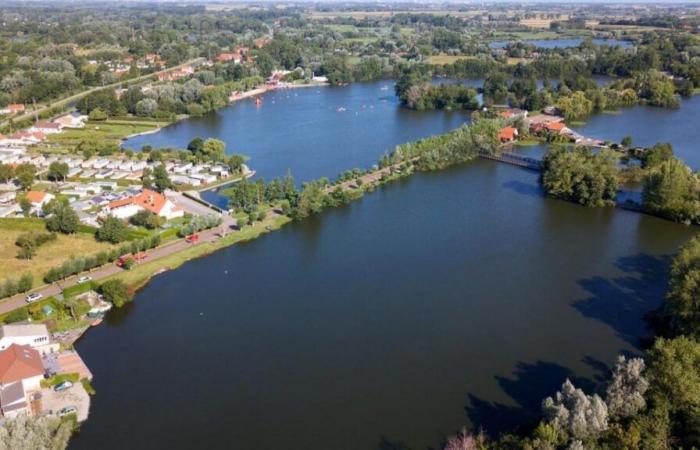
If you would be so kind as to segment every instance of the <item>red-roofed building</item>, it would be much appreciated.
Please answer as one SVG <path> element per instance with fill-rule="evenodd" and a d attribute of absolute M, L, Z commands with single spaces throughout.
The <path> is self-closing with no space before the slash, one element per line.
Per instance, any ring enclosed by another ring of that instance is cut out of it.
<path fill-rule="evenodd" d="M 28 129 L 28 131 L 33 132 L 38 132 L 46 134 L 50 134 L 61 133 L 63 126 L 61 123 L 57 123 L 46 121 L 37 121 L 33 126 Z"/>
<path fill-rule="evenodd" d="M 39 352 L 27 345 L 12 344 L 6 349 L 0 352 L 0 387 L 15 382 L 22 382 L 25 391 L 40 390 L 40 382 L 44 377 L 45 370 Z"/>
<path fill-rule="evenodd" d="M 41 142 L 45 139 L 45 135 L 41 132 L 20 131 L 14 134 L 8 139 L 9 143 L 14 144 L 36 144 Z"/>
<path fill-rule="evenodd" d="M 499 133 L 499 139 L 501 143 L 505 143 L 514 142 L 518 135 L 518 130 L 513 127 L 506 127 L 501 129 Z"/>
<path fill-rule="evenodd" d="M 24 104 L 10 104 L 0 109 L 0 114 L 9 114 L 20 113 L 25 111 L 25 107 Z"/>
<path fill-rule="evenodd" d="M 27 200 L 30 202 L 33 207 L 37 208 L 41 207 L 56 197 L 51 194 L 45 192 L 39 191 L 28 191 L 26 195 Z"/>
<path fill-rule="evenodd" d="M 561 133 L 567 128 L 565 123 L 563 122 L 554 122 L 546 124 L 546 129 L 551 132 L 556 133 Z"/>
<path fill-rule="evenodd" d="M 108 214 L 121 219 L 125 219 L 131 217 L 142 210 L 147 210 L 169 220 L 178 217 L 184 216 L 184 210 L 165 197 L 165 196 L 157 192 L 145 188 L 142 192 L 137 195 L 123 199 L 110 202 L 106 209 Z"/>

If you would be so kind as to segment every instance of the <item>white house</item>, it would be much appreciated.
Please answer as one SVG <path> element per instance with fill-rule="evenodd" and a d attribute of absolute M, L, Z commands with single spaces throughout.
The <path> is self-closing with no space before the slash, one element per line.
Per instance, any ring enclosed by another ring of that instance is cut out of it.
<path fill-rule="evenodd" d="M 29 191 L 26 195 L 27 200 L 29 201 L 34 208 L 40 208 L 55 198 L 55 196 L 49 193 L 44 192 L 40 191 Z"/>
<path fill-rule="evenodd" d="M 106 209 L 106 213 L 121 219 L 125 219 L 131 217 L 142 210 L 147 210 L 169 220 L 178 217 L 182 217 L 185 211 L 163 195 L 157 192 L 145 188 L 142 192 L 134 196 L 110 202 Z"/>
<path fill-rule="evenodd" d="M 38 350 L 39 352 L 44 353 L 58 348 L 58 344 L 51 344 L 50 337 L 47 328 L 44 324 L 9 324 L 0 326 L 0 351 L 5 350 L 13 344 L 22 345 L 27 345 Z"/>
<path fill-rule="evenodd" d="M 0 351 L 0 408 L 4 416 L 11 418 L 23 413 L 29 413 L 27 394 L 41 389 L 40 383 L 44 376 L 45 370 L 39 352 L 28 345 L 11 344 L 7 349 Z"/>
<path fill-rule="evenodd" d="M 52 121 L 58 124 L 65 128 L 83 128 L 87 119 L 87 116 L 74 112 L 57 118 Z"/>
<path fill-rule="evenodd" d="M 60 133 L 63 127 L 61 124 L 45 121 L 38 121 L 27 130 L 30 132 L 39 132 L 45 134 L 53 134 Z"/>

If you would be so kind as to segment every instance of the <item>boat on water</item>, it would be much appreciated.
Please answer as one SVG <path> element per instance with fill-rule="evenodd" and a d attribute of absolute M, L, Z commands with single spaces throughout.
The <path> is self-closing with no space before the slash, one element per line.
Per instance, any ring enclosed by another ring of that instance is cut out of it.
<path fill-rule="evenodd" d="M 97 319 L 91 323 L 91 326 L 96 326 L 100 325 L 103 321 L 103 319 L 101 318 L 99 318 Z"/>
<path fill-rule="evenodd" d="M 346 108 L 342 107 L 338 107 L 337 109 L 336 107 L 336 112 L 342 112 L 346 111 Z"/>
<path fill-rule="evenodd" d="M 255 105 L 258 106 L 262 105 L 262 101 L 261 98 L 257 97 L 255 100 Z"/>

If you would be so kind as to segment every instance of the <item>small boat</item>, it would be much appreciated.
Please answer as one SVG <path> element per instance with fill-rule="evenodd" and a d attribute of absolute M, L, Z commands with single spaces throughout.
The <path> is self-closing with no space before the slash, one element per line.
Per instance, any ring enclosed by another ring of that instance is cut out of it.
<path fill-rule="evenodd" d="M 101 318 L 99 318 L 97 319 L 91 323 L 91 326 L 96 326 L 100 325 L 103 321 L 103 319 Z"/>
<path fill-rule="evenodd" d="M 346 111 L 346 108 L 342 107 L 339 107 L 335 110 L 338 112 L 342 112 Z"/>
<path fill-rule="evenodd" d="M 383 91 L 389 90 L 389 86 L 385 86 L 387 85 L 383 86 L 379 89 Z"/>
<path fill-rule="evenodd" d="M 259 98 L 256 98 L 255 102 L 256 106 L 260 106 L 262 104 L 262 100 L 258 97 Z"/>

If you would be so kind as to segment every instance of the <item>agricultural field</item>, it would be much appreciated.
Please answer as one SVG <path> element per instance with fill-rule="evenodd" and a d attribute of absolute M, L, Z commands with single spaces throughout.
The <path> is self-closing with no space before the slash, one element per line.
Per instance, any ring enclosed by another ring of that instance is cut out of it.
<path fill-rule="evenodd" d="M 442 65 L 445 64 L 452 64 L 460 60 L 465 60 L 476 59 L 476 57 L 467 55 L 433 55 L 427 58 L 427 62 L 430 64 Z"/>
<path fill-rule="evenodd" d="M 10 275 L 15 279 L 25 272 L 31 273 L 34 277 L 34 286 L 43 285 L 42 276 L 51 268 L 59 265 L 72 256 L 82 256 L 93 255 L 101 251 L 112 249 L 112 245 L 96 241 L 94 236 L 89 233 L 77 233 L 71 236 L 59 234 L 56 241 L 47 243 L 38 248 L 35 256 L 30 260 L 21 260 L 17 258 L 19 248 L 15 243 L 18 237 L 24 233 L 33 231 L 38 233 L 46 231 L 44 223 L 41 219 L 1 219 L 0 224 L 0 266 L 4 275 Z"/>

